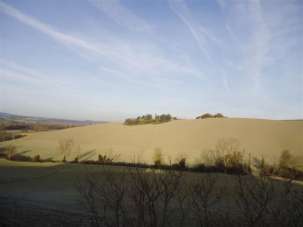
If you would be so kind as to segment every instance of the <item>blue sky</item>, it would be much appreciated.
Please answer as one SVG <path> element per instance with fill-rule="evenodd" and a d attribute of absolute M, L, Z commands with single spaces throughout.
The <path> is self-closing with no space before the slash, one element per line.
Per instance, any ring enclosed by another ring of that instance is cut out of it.
<path fill-rule="evenodd" d="M 282 119 L 303 118 L 303 1 L 299 0 L 232 0 L 228 1 L 220 0 L 187 1 L 177 0 L 103 0 L 0 0 L 0 111 L 28 115 L 76 119 L 107 120 L 121 120 L 127 117 L 145 113 L 169 113 L 182 118 L 191 118 L 205 112 L 220 112 L 228 116 Z"/>

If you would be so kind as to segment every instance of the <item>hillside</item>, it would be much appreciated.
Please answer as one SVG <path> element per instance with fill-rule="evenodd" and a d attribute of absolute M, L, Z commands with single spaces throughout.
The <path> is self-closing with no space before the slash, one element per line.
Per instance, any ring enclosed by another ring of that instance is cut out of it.
<path fill-rule="evenodd" d="M 5 124 L 14 124 L 12 123 L 19 124 L 39 124 L 58 125 L 76 125 L 74 126 L 88 125 L 98 123 L 103 123 L 105 122 L 87 121 L 89 120 L 84 121 L 74 120 L 63 119 L 51 118 L 39 117 L 33 116 L 29 116 L 17 115 L 8 113 L 0 112 L 0 123 Z"/>
<path fill-rule="evenodd" d="M 282 121 L 232 118 L 223 118 L 221 119 L 185 120 L 179 120 L 157 125 L 148 125 L 128 126 L 118 123 L 112 123 L 92 125 L 55 131 L 43 132 L 34 133 L 13 142 L 17 147 L 19 151 L 23 151 L 28 155 L 33 155 L 40 154 L 42 158 L 47 158 L 62 159 L 62 155 L 59 150 L 59 141 L 66 139 L 72 139 L 74 143 L 72 154 L 67 159 L 72 159 L 79 154 L 81 160 L 88 159 L 96 159 L 98 154 L 119 154 L 120 161 L 130 161 L 139 160 L 142 162 L 151 162 L 155 148 L 160 148 L 167 162 L 169 159 L 173 161 L 180 156 L 185 156 L 188 161 L 192 163 L 201 158 L 202 154 L 209 149 L 213 148 L 220 139 L 236 138 L 247 155 L 249 153 L 253 156 L 263 156 L 266 160 L 276 161 L 283 149 L 289 149 L 296 157 L 300 165 L 303 164 L 303 127 L 303 121 Z M 11 142 L 2 143 L 2 145 L 11 143 Z"/>

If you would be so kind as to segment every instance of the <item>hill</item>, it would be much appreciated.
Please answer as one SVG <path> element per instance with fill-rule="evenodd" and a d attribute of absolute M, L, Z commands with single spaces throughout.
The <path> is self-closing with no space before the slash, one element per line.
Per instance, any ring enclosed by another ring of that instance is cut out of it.
<path fill-rule="evenodd" d="M 157 125 L 140 125 L 131 127 L 118 123 L 113 123 L 99 124 L 46 132 L 38 132 L 19 139 L 13 142 L 18 148 L 18 150 L 32 156 L 38 154 L 43 158 L 52 158 L 60 160 L 63 156 L 60 152 L 59 145 L 60 141 L 69 140 L 73 141 L 73 147 L 67 159 L 72 159 L 79 155 L 80 160 L 96 159 L 99 154 L 119 155 L 119 160 L 124 161 L 131 161 L 152 162 L 152 158 L 156 149 L 161 150 L 166 162 L 170 160 L 175 161 L 178 157 L 183 156 L 191 163 L 200 160 L 207 150 L 214 148 L 220 139 L 227 139 L 232 138 L 239 141 L 241 148 L 245 149 L 245 153 L 264 158 L 271 161 L 277 161 L 282 150 L 287 149 L 291 151 L 293 155 L 297 157 L 299 166 L 303 164 L 303 121 L 286 121 L 232 118 L 210 118 L 212 119 L 194 120 L 179 120 Z M 9 141 L 1 144 L 4 145 L 12 142 Z"/>
<path fill-rule="evenodd" d="M 17 115 L 8 113 L 0 112 L 0 123 L 10 124 L 14 123 L 17 124 L 39 124 L 58 125 L 73 125 L 77 126 L 82 125 L 88 125 L 96 123 L 102 123 L 104 122 L 100 122 L 85 120 L 87 121 L 71 120 L 66 119 L 48 118 L 43 117 L 29 116 Z"/>

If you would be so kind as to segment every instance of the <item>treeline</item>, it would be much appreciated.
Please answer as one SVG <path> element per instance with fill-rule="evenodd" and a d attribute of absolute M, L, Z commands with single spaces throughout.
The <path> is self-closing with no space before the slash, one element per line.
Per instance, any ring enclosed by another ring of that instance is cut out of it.
<path fill-rule="evenodd" d="M 214 118 L 224 118 L 226 117 L 222 114 L 220 113 L 214 114 L 206 113 L 199 116 L 195 118 L 197 119 L 201 119 Z"/>
<path fill-rule="evenodd" d="M 169 114 L 165 114 L 157 115 L 157 114 L 153 117 L 154 116 L 150 114 L 146 114 L 146 115 L 139 116 L 136 118 L 129 118 L 125 120 L 124 124 L 127 125 L 132 125 L 149 124 L 156 124 L 161 123 L 168 122 L 172 120 L 176 120 L 178 118 L 174 117 L 173 117 Z"/>
<path fill-rule="evenodd" d="M 0 142 L 11 140 L 17 139 L 23 137 L 25 136 L 21 134 L 17 134 L 12 132 L 2 131 L 0 129 Z"/>
<path fill-rule="evenodd" d="M 5 130 L 9 131 L 11 130 L 30 131 L 42 131 L 55 130 L 68 128 L 72 127 L 76 127 L 73 125 L 55 124 L 48 124 L 30 123 L 6 123 L 0 125 L 0 130 Z"/>
<path fill-rule="evenodd" d="M 77 127 L 74 125 L 48 124 L 44 124 L 32 123 L 34 124 L 28 123 L 17 123 L 13 122 L 15 123 L 4 123 L 0 124 L 0 142 L 17 139 L 26 136 L 21 132 L 37 132 L 42 131 L 59 130 L 68 128 L 73 127 Z"/>

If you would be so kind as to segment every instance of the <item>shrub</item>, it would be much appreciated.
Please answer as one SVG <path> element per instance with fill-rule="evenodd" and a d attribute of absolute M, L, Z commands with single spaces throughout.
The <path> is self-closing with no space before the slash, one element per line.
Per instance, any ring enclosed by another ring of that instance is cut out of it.
<path fill-rule="evenodd" d="M 78 156 L 76 156 L 73 161 L 73 163 L 79 163 L 79 159 Z"/>
<path fill-rule="evenodd" d="M 162 150 L 160 148 L 156 148 L 154 152 L 153 159 L 155 167 L 156 166 L 161 166 L 163 163 L 163 159 Z"/>
<path fill-rule="evenodd" d="M 275 170 L 276 169 L 272 166 L 266 163 L 265 159 L 263 157 L 261 158 L 254 158 L 253 161 L 253 165 L 257 171 L 258 171 L 260 176 L 269 176 L 274 174 Z"/>
<path fill-rule="evenodd" d="M 233 151 L 233 152 L 226 154 L 225 153 L 224 160 L 224 164 L 226 168 L 238 168 L 242 166 L 243 160 L 243 153 L 239 151 Z"/>
<path fill-rule="evenodd" d="M 223 139 L 219 140 L 214 150 L 209 150 L 205 157 L 205 161 L 207 166 L 213 167 L 216 172 L 223 172 L 237 174 L 242 174 L 249 173 L 250 169 L 249 165 L 244 162 L 244 151 L 241 150 L 240 147 L 238 140 L 233 138 L 229 138 L 227 139 Z"/>
<path fill-rule="evenodd" d="M 17 147 L 13 145 L 9 144 L 11 145 L 9 145 L 4 148 L 6 152 L 6 156 L 8 160 L 12 160 L 12 156 L 13 157 L 16 155 L 17 151 Z"/>
<path fill-rule="evenodd" d="M 291 165 L 292 160 L 292 156 L 290 152 L 291 151 L 285 150 L 284 149 L 281 153 L 279 161 L 279 168 L 281 169 L 285 168 L 289 168 Z"/>
<path fill-rule="evenodd" d="M 106 155 L 99 154 L 98 157 L 98 162 L 103 164 L 106 163 L 112 163 L 114 158 L 110 157 L 105 154 Z"/>
<path fill-rule="evenodd" d="M 59 151 L 60 151 L 63 156 L 64 154 L 64 163 L 66 160 L 66 156 L 69 156 L 72 151 L 74 147 L 74 143 L 73 139 L 63 139 L 59 141 L 58 145 L 59 147 Z"/>
<path fill-rule="evenodd" d="M 185 169 L 186 167 L 186 159 L 184 158 L 182 158 L 179 162 L 178 164 L 181 169 Z"/>
<path fill-rule="evenodd" d="M 35 156 L 34 155 L 33 161 L 36 162 L 41 162 L 40 155 L 39 154 Z"/>
<path fill-rule="evenodd" d="M 9 160 L 16 161 L 20 161 L 29 162 L 34 160 L 31 158 L 31 157 L 20 154 L 16 154 L 12 156 Z"/>
<path fill-rule="evenodd" d="M 186 158 L 181 158 L 178 162 L 172 165 L 172 168 L 178 170 L 183 170 L 187 168 L 186 162 Z"/>

